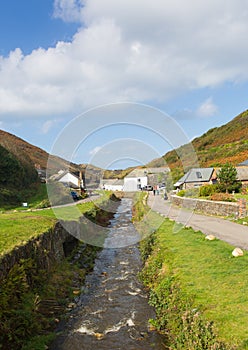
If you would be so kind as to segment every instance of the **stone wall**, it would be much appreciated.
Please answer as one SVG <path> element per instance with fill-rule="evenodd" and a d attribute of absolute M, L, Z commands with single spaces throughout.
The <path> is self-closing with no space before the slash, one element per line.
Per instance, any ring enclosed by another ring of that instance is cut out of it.
<path fill-rule="evenodd" d="M 72 246 L 77 244 L 77 240 L 66 231 L 60 223 L 58 223 L 48 231 L 30 240 L 23 245 L 15 247 L 12 251 L 6 254 L 0 258 L 0 281 L 7 276 L 12 267 L 23 259 L 32 259 L 36 262 L 38 269 L 49 271 L 54 264 L 55 263 L 61 261 L 67 255 L 68 249 L 70 250 Z"/>
<path fill-rule="evenodd" d="M 170 198 L 172 203 L 178 206 L 195 210 L 212 215 L 229 216 L 233 216 L 237 218 L 240 217 L 244 217 L 247 215 L 246 210 L 244 207 L 240 210 L 241 203 L 225 202 L 221 202 L 192 198 L 180 197 L 173 194 Z"/>

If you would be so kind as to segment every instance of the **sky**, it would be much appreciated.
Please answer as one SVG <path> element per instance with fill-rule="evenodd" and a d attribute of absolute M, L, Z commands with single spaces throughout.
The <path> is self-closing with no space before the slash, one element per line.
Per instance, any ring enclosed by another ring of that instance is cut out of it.
<path fill-rule="evenodd" d="M 49 152 L 64 156 L 77 163 L 94 163 L 99 166 L 105 156 L 111 154 L 104 166 L 112 168 L 146 163 L 154 157 L 159 157 L 172 148 L 201 135 L 209 129 L 226 123 L 247 108 L 248 103 L 248 0 L 220 0 L 216 1 L 188 0 L 186 5 L 183 0 L 25 0 L 1 0 L 0 5 L 0 127 Z M 125 148 L 127 153 L 121 153 L 120 148 Z"/>

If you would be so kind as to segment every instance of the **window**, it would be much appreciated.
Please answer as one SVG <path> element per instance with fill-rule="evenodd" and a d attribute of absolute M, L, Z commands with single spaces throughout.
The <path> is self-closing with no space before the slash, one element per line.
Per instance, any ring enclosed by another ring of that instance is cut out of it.
<path fill-rule="evenodd" d="M 200 178 L 202 178 L 202 176 L 201 172 L 197 171 L 196 173 L 196 177 L 199 179 Z"/>

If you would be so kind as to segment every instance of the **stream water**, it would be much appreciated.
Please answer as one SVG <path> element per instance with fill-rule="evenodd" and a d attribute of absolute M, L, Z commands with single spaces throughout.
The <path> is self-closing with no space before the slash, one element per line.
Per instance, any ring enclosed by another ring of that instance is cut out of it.
<path fill-rule="evenodd" d="M 111 223 L 109 235 L 105 241 L 105 248 L 98 254 L 93 272 L 87 276 L 85 285 L 82 293 L 78 301 L 78 306 L 72 313 L 70 321 L 66 326 L 66 331 L 63 331 L 57 338 L 50 349 L 55 350 L 104 349 L 112 350 L 121 349 L 129 350 L 166 349 L 165 340 L 161 335 L 150 329 L 148 319 L 155 317 L 154 310 L 148 304 L 148 296 L 137 276 L 142 267 L 140 256 L 137 244 L 128 245 L 126 244 L 138 241 L 138 234 L 131 222 L 131 214 L 132 200 L 124 197 L 115 216 Z M 121 248 L 108 248 L 108 246 L 118 246 L 119 241 Z"/>

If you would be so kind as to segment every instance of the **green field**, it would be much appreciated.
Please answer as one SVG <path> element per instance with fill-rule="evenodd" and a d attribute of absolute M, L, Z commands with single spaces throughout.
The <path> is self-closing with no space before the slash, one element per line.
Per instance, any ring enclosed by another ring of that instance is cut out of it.
<path fill-rule="evenodd" d="M 181 327 L 183 318 L 188 307 L 192 310 L 198 310 L 203 320 L 214 322 L 213 329 L 217 339 L 231 347 L 221 347 L 221 349 L 248 349 L 248 269 L 248 255 L 246 251 L 243 257 L 236 258 L 232 257 L 233 247 L 221 240 L 207 241 L 201 232 L 196 232 L 192 229 L 183 228 L 177 233 L 173 233 L 174 223 L 165 218 L 163 223 L 153 237 L 153 247 L 143 272 L 143 278 L 146 284 L 151 290 L 153 304 L 160 313 L 157 326 L 160 327 L 165 322 L 163 327 L 168 328 L 174 333 L 174 337 L 180 337 L 182 331 Z M 171 320 L 169 314 L 174 298 L 174 308 L 182 307 L 176 316 L 171 312 Z M 168 281 L 173 281 L 169 288 L 172 294 L 167 294 Z M 173 288 L 178 294 L 178 287 L 180 291 L 178 295 L 173 297 Z M 159 215 L 154 213 L 153 220 Z M 164 287 L 164 295 L 160 295 Z M 181 349 L 178 344 L 175 348 Z M 167 312 L 163 314 L 167 306 Z M 212 349 L 209 345 L 206 349 Z M 143 242 L 143 249 L 146 242 Z M 201 349 L 196 347 L 191 349 Z"/>
<path fill-rule="evenodd" d="M 82 214 L 89 211 L 94 207 L 94 203 L 99 203 L 108 199 L 109 194 L 108 193 L 103 196 L 94 202 L 89 202 L 72 206 L 65 207 L 54 209 L 48 209 L 33 211 L 16 211 L 4 212 L 0 214 L 0 255 L 4 254 L 12 249 L 16 246 L 24 244 L 31 238 L 43 233 L 52 227 L 58 219 L 67 220 L 78 220 Z"/>
<path fill-rule="evenodd" d="M 156 308 L 157 318 L 151 322 L 161 331 L 166 333 L 169 339 L 170 349 L 211 350 L 248 349 L 248 268 L 248 253 L 244 250 L 244 256 L 235 258 L 231 255 L 234 247 L 220 240 L 208 241 L 200 231 L 196 232 L 191 228 L 184 228 L 182 225 L 180 230 L 175 232 L 174 228 L 175 222 L 163 217 L 147 208 L 142 208 L 143 198 L 136 205 L 145 215 L 141 218 L 136 216 L 140 221 L 134 224 L 146 239 L 140 242 L 140 251 L 145 264 L 140 276 L 143 282 L 150 289 L 150 304 Z"/>

